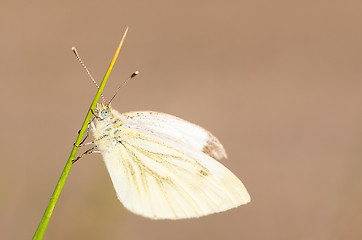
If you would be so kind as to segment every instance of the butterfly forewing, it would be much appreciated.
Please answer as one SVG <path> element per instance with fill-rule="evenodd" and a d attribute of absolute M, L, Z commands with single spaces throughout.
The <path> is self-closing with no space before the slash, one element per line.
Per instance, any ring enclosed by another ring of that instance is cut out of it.
<path fill-rule="evenodd" d="M 240 180 L 226 168 L 212 157 L 216 155 L 220 158 L 226 155 L 224 149 L 219 141 L 207 131 L 200 127 L 170 115 L 152 112 L 137 112 L 121 114 L 112 109 L 112 117 L 98 122 L 94 132 L 98 147 L 101 151 L 119 199 L 132 212 L 154 219 L 175 219 L 197 217 L 230 209 L 246 203 L 250 201 L 250 196 Z M 204 151 L 206 146 L 210 147 L 209 151 Z"/>
<path fill-rule="evenodd" d="M 219 160 L 226 157 L 226 153 L 223 147 L 217 138 L 215 137 L 209 132 L 201 127 L 176 117 L 168 114 L 148 111 L 144 111 L 140 112 L 130 112 L 122 114 L 127 120 L 127 125 L 133 126 L 137 127 L 145 132 L 155 135 L 157 137 L 161 137 L 165 136 L 181 142 L 186 143 L 195 148 L 206 153 L 215 159 Z"/>

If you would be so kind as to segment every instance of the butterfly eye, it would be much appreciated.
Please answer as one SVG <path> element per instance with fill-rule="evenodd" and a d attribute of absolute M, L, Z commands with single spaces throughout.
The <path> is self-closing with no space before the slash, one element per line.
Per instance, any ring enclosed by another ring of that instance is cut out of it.
<path fill-rule="evenodd" d="M 104 119 L 108 118 L 110 115 L 110 110 L 108 109 L 103 109 L 102 111 L 101 109 L 100 116 L 103 120 Z"/>

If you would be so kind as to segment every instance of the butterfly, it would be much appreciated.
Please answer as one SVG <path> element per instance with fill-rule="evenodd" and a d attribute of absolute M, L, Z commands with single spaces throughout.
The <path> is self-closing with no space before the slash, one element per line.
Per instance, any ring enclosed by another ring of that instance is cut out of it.
<path fill-rule="evenodd" d="M 94 112 L 96 119 L 92 126 L 95 143 L 102 155 L 118 197 L 122 204 L 133 213 L 152 219 L 181 219 L 198 217 L 228 210 L 250 202 L 250 197 L 242 182 L 229 170 L 217 161 L 227 157 L 224 148 L 218 139 L 209 132 L 201 127 L 171 115 L 163 113 L 149 111 L 120 113 L 107 104 L 98 104 Z"/>

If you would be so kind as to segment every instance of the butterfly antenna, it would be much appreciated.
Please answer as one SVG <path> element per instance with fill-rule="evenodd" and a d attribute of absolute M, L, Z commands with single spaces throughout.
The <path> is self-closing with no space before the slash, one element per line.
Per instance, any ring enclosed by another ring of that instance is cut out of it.
<path fill-rule="evenodd" d="M 78 60 L 81 64 L 87 73 L 89 77 L 90 77 L 92 81 L 96 86 L 99 90 L 99 86 L 94 79 L 89 71 L 86 66 L 81 59 L 75 47 L 72 47 L 72 51 L 73 51 Z M 103 94 L 101 94 L 101 96 L 103 100 L 104 103 L 105 101 Z"/>
<path fill-rule="evenodd" d="M 117 94 L 118 92 L 121 88 L 123 86 L 131 79 L 138 75 L 139 73 L 139 71 L 135 71 L 132 75 L 123 82 L 121 84 L 117 89 L 115 93 L 111 99 L 110 100 L 108 104 L 106 105 L 109 105 Z"/>

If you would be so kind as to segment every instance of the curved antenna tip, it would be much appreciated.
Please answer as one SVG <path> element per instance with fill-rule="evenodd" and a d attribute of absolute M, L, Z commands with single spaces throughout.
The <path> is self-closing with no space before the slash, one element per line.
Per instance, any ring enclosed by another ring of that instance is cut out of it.
<path fill-rule="evenodd" d="M 79 61 L 79 56 L 77 51 L 75 47 L 73 45 L 72 50 L 74 54 L 75 54 Z"/>
<path fill-rule="evenodd" d="M 129 77 L 132 78 L 139 74 L 139 71 L 136 71 Z"/>

